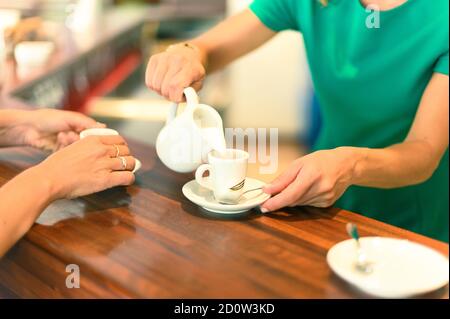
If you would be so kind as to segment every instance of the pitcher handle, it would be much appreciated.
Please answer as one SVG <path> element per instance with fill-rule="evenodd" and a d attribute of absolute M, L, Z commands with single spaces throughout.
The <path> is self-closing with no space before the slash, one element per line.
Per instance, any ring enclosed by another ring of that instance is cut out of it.
<path fill-rule="evenodd" d="M 191 87 L 186 87 L 183 92 L 186 98 L 187 107 L 193 107 L 199 104 L 199 98 L 195 89 Z"/>
<path fill-rule="evenodd" d="M 199 99 L 197 94 L 195 90 L 191 87 L 186 87 L 183 92 L 186 98 L 187 110 L 190 109 L 194 108 L 195 106 L 199 104 Z M 169 110 L 167 119 L 167 123 L 173 120 L 176 116 L 177 111 L 178 107 L 178 103 L 172 103 L 169 108 Z"/>

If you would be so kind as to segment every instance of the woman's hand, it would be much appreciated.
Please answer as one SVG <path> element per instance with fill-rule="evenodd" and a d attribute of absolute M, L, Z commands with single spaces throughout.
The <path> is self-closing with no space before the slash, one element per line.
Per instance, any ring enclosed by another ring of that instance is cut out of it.
<path fill-rule="evenodd" d="M 132 184 L 134 180 L 133 170 L 135 165 L 135 159 L 130 155 L 130 151 L 124 139 L 120 136 L 89 136 L 72 144 L 54 153 L 41 163 L 19 174 L 0 188 L 0 257 L 18 240 L 26 233 L 40 214 L 53 200 L 64 198 L 73 198 L 104 190 L 115 186 Z M 126 166 L 124 170 L 122 160 L 117 157 L 117 152 L 125 158 Z"/>
<path fill-rule="evenodd" d="M 270 184 L 264 188 L 264 192 L 268 193 L 274 196 L 265 202 L 261 207 L 262 212 L 274 211 L 286 206 L 304 206 L 327 207 L 332 206 L 351 184 L 356 164 L 356 158 L 352 156 L 352 152 L 345 148 L 335 148 L 337 149 L 318 151 L 295 160 L 287 170 Z"/>
<path fill-rule="evenodd" d="M 56 151 L 78 140 L 80 131 L 88 128 L 99 127 L 105 127 L 105 125 L 97 122 L 93 119 L 86 116 L 80 113 L 76 112 L 48 109 L 41 109 L 28 112 L 24 125 L 22 127 L 22 134 L 23 144 L 45 150 Z"/>
<path fill-rule="evenodd" d="M 135 166 L 135 161 L 134 157 L 130 156 L 130 151 L 123 137 L 119 136 L 89 136 L 70 145 L 48 157 L 47 159 L 32 169 L 39 176 L 39 180 L 44 180 L 48 182 L 49 192 L 51 195 L 50 201 L 61 198 L 73 198 L 86 195 L 104 190 L 115 186 L 132 184 L 135 178 L 132 172 Z M 126 167 L 124 170 L 122 160 L 117 156 L 117 148 L 119 151 L 119 156 L 125 158 L 126 163 Z"/>
<path fill-rule="evenodd" d="M 173 102 L 181 102 L 183 98 L 183 88 L 192 87 L 198 91 L 201 89 L 205 75 L 205 68 L 211 73 L 223 68 L 233 61 L 257 48 L 274 36 L 276 32 L 265 26 L 260 20 L 249 8 L 235 15 L 228 18 L 210 30 L 196 38 L 189 41 L 187 45 L 183 43 L 172 46 L 165 52 L 152 56 L 148 64 L 146 74 L 146 86 Z"/>
<path fill-rule="evenodd" d="M 198 92 L 202 87 L 205 76 L 205 68 L 202 63 L 201 55 L 197 47 L 189 45 L 180 44 L 173 46 L 164 52 L 152 56 L 149 61 L 146 72 L 146 86 L 173 102 L 181 102 L 183 99 L 183 90 L 187 87 L 192 87 Z"/>

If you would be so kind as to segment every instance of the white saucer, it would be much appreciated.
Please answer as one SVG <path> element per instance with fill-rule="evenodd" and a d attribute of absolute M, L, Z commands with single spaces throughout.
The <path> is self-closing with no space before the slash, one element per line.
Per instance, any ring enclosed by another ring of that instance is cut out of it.
<path fill-rule="evenodd" d="M 449 261 L 445 256 L 425 246 L 406 240 L 378 237 L 365 237 L 360 239 L 362 248 L 366 253 L 368 261 L 373 263 L 373 272 L 369 274 L 361 274 L 353 267 L 356 259 L 356 243 L 352 238 L 334 245 L 327 254 L 327 261 L 332 270 L 339 276 L 368 294 L 379 297 L 390 298 L 404 298 L 422 294 L 436 290 L 446 285 L 449 280 Z"/>
<path fill-rule="evenodd" d="M 245 212 L 263 203 L 270 198 L 270 195 L 258 190 L 259 191 L 250 192 L 243 195 L 238 204 L 232 205 L 222 204 L 216 201 L 211 191 L 201 186 L 194 180 L 192 180 L 184 185 L 182 189 L 183 194 L 191 201 L 208 211 L 221 214 L 237 214 Z M 265 183 L 256 179 L 250 178 L 246 178 L 244 189 L 244 191 L 260 187 L 266 184 Z"/>
<path fill-rule="evenodd" d="M 136 158 L 135 159 L 135 167 L 132 172 L 135 173 L 142 167 L 142 164 L 140 160 Z"/>

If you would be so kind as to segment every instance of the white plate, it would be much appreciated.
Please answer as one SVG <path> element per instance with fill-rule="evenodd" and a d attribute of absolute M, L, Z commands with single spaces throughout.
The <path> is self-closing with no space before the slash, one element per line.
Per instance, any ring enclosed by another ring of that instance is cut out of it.
<path fill-rule="evenodd" d="M 131 172 L 136 173 L 142 166 L 142 164 L 140 160 L 136 158 L 135 159 L 135 167 L 133 171 Z"/>
<path fill-rule="evenodd" d="M 182 189 L 183 194 L 191 201 L 205 209 L 212 212 L 222 214 L 237 214 L 245 212 L 261 204 L 270 198 L 270 195 L 259 191 L 250 192 L 243 195 L 238 204 L 232 205 L 222 204 L 216 201 L 211 191 L 201 186 L 194 180 L 192 180 L 184 185 Z M 250 178 L 246 178 L 244 189 L 244 191 L 260 187 L 266 184 L 265 183 L 256 179 Z"/>
<path fill-rule="evenodd" d="M 327 255 L 327 261 L 332 270 L 339 276 L 363 291 L 374 296 L 388 298 L 404 298 L 422 294 L 436 290 L 446 285 L 449 279 L 449 262 L 447 258 L 434 250 L 422 245 L 406 240 L 378 237 L 365 237 L 360 239 L 362 248 L 365 252 L 368 260 L 373 264 L 373 272 L 369 274 L 362 274 L 355 270 L 354 265 L 356 258 L 356 244 L 353 238 L 339 243 L 330 249 Z"/>

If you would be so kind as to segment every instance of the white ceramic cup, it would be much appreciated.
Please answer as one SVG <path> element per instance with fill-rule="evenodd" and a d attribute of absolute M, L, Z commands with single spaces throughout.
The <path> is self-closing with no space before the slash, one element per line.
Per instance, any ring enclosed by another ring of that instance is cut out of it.
<path fill-rule="evenodd" d="M 208 155 L 208 164 L 204 164 L 198 167 L 196 171 L 195 176 L 197 183 L 206 188 L 212 190 L 216 200 L 221 203 L 232 204 L 236 204 L 243 193 L 248 164 L 249 154 L 243 150 L 231 149 L 227 149 L 222 151 L 213 150 Z M 203 174 L 208 171 L 210 176 L 203 178 Z"/>
<path fill-rule="evenodd" d="M 119 135 L 119 133 L 115 130 L 108 128 L 92 128 L 84 130 L 78 135 L 80 135 L 80 139 L 82 139 L 88 136 L 102 136 Z"/>

